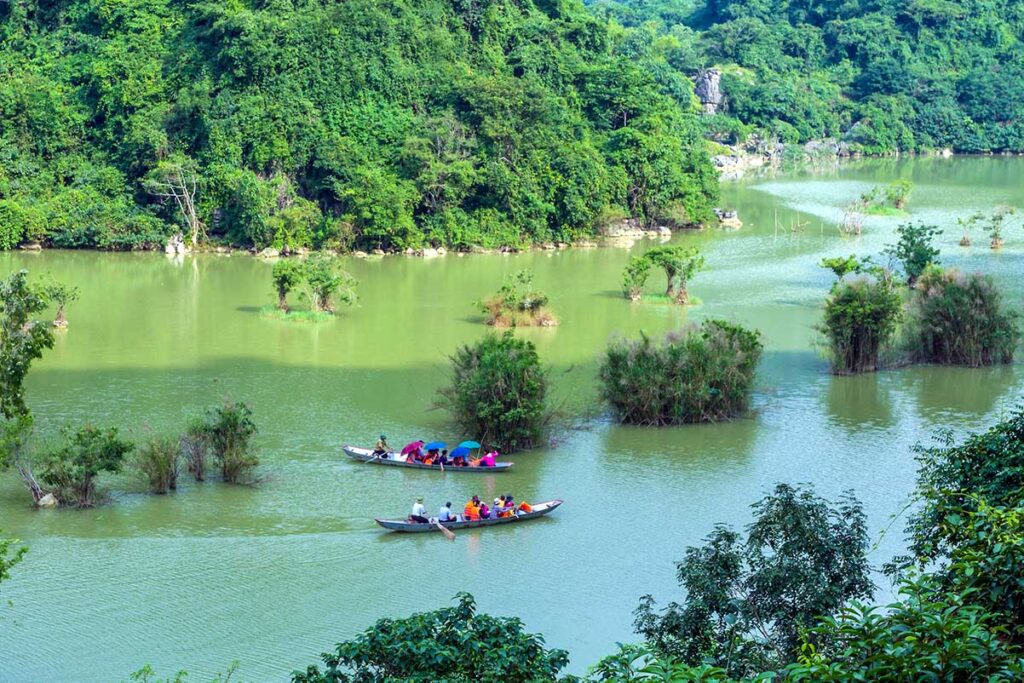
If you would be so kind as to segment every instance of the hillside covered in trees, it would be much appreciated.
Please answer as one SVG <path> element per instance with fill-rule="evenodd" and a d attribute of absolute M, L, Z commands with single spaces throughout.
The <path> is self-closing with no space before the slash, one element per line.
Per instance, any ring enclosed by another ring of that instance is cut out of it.
<path fill-rule="evenodd" d="M 718 183 L 701 139 L 702 129 L 690 77 L 680 69 L 660 72 L 621 43 L 622 28 L 595 17 L 577 0 L 221 0 L 12 0 L 0 4 L 0 249 L 38 242 L 48 246 L 126 249 L 160 246 L 172 234 L 246 247 L 403 248 L 429 244 L 459 247 L 510 245 L 577 238 L 593 233 L 602 223 L 629 215 L 649 221 L 683 224 L 710 218 Z"/>
<path fill-rule="evenodd" d="M 789 143 L 829 137 L 846 141 L 854 148 L 869 153 L 948 148 L 962 152 L 1024 151 L 1024 3 L 1006 0 L 592 0 L 594 12 L 631 28 L 626 51 L 641 59 L 658 61 L 660 71 L 692 73 L 709 67 L 720 70 L 724 100 L 718 114 L 707 121 L 709 132 L 723 141 L 735 141 L 756 130 Z"/>

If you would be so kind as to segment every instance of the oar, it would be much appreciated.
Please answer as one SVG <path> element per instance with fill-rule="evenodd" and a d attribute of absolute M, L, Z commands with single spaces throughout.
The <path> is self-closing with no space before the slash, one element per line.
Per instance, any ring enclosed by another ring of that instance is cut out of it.
<path fill-rule="evenodd" d="M 442 525 L 439 520 L 434 522 L 437 527 L 445 536 L 449 541 L 455 541 L 456 536 L 453 532 Z"/>

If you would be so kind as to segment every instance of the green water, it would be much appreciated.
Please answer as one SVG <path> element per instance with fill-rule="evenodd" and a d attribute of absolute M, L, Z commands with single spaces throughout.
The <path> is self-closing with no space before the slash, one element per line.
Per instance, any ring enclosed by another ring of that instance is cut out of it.
<path fill-rule="evenodd" d="M 909 447 L 945 426 L 960 431 L 989 424 L 1019 399 L 1024 379 L 1019 366 L 986 370 L 911 368 L 852 378 L 832 377 L 814 346 L 820 304 L 832 276 L 816 265 L 822 256 L 877 253 L 890 238 L 896 218 L 870 218 L 861 238 L 841 238 L 834 225 L 841 205 L 870 186 L 905 174 L 915 182 L 910 214 L 950 228 L 941 243 L 944 263 L 992 272 L 1020 305 L 1024 228 L 1011 226 L 1003 252 L 956 247 L 955 217 L 1005 201 L 1024 207 L 1023 160 L 995 158 L 866 162 L 823 174 L 786 175 L 724 186 L 723 204 L 736 207 L 746 225 L 739 231 L 710 230 L 674 238 L 701 247 L 711 268 L 691 282 L 696 308 L 628 303 L 619 294 L 620 273 L 630 253 L 623 249 L 346 262 L 360 282 L 361 305 L 324 324 L 294 324 L 262 318 L 257 309 L 271 302 L 270 264 L 247 257 L 206 255 L 175 262 L 161 255 L 53 252 L 0 254 L 0 276 L 20 266 L 77 284 L 83 295 L 69 311 L 70 326 L 30 375 L 27 394 L 44 430 L 70 420 L 116 425 L 138 435 L 179 430 L 187 417 L 229 395 L 252 403 L 260 427 L 261 483 L 253 488 L 189 484 L 173 496 L 146 496 L 132 478 L 113 480 L 113 504 L 90 511 L 35 511 L 14 474 L 0 475 L 0 527 L 24 539 L 32 550 L 0 592 L 0 634 L 0 681 L 117 681 L 147 662 L 165 673 L 185 668 L 199 681 L 237 659 L 244 680 L 280 680 L 381 616 L 437 608 L 461 590 L 471 591 L 484 611 L 519 616 L 552 645 L 569 649 L 577 673 L 631 637 L 631 612 L 642 594 L 678 600 L 673 563 L 719 521 L 741 524 L 749 519 L 749 505 L 776 481 L 812 482 L 829 497 L 851 486 L 864 502 L 878 544 L 871 557 L 879 565 L 900 549 L 902 521 L 880 536 L 913 487 L 916 468 Z M 410 472 L 350 463 L 339 454 L 342 442 L 370 443 L 381 430 L 400 443 L 416 438 L 459 440 L 429 404 L 445 377 L 445 356 L 486 331 L 471 303 L 496 289 L 506 272 L 531 267 L 562 322 L 559 328 L 525 331 L 552 368 L 553 395 L 575 424 L 558 432 L 550 448 L 515 455 L 512 473 L 480 476 Z M 766 348 L 751 417 L 725 424 L 654 430 L 612 426 L 596 405 L 596 361 L 608 338 L 641 330 L 656 333 L 713 315 L 761 329 Z M 446 499 L 460 505 L 474 492 L 490 498 L 507 491 L 532 501 L 562 497 L 566 504 L 549 518 L 507 528 L 461 533 L 454 544 L 432 534 L 413 538 L 380 532 L 372 517 L 404 513 L 420 494 L 433 512 Z"/>

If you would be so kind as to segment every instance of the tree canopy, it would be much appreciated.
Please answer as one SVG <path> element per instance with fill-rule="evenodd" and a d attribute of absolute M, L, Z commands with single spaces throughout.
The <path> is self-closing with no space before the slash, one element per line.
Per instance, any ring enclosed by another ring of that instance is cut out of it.
<path fill-rule="evenodd" d="M 614 28 L 592 16 L 579 2 L 408 0 L 237 0 L 230 2 L 70 0 L 60 3 L 20 0 L 0 6 L 0 249 L 38 241 L 55 246 L 121 249 L 153 247 L 180 231 L 190 243 L 204 236 L 243 247 L 405 248 L 429 244 L 494 246 L 569 239 L 591 233 L 600 212 L 617 207 L 647 221 L 670 215 L 692 223 L 709 219 L 718 183 L 704 147 L 691 82 L 679 75 L 666 82 L 645 61 L 615 45 Z"/>
<path fill-rule="evenodd" d="M 971 0 L 967 2 L 874 0 L 694 0 L 688 4 L 665 0 L 593 0 L 594 10 L 629 27 L 619 38 L 637 57 L 655 62 L 660 80 L 714 66 L 721 72 L 722 105 L 708 123 L 708 130 L 725 141 L 755 129 L 787 143 L 830 137 L 840 139 L 870 154 L 944 147 L 967 153 L 1024 149 L 1024 14 L 1019 3 L 1009 0 Z"/>

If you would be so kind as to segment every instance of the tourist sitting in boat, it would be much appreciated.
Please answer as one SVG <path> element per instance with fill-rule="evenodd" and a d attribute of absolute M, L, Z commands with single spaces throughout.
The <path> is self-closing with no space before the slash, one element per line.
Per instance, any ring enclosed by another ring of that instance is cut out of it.
<path fill-rule="evenodd" d="M 503 506 L 503 502 L 502 498 L 495 498 L 491 507 L 490 512 L 489 519 L 497 519 Z"/>
<path fill-rule="evenodd" d="M 497 451 L 492 450 L 485 455 L 480 459 L 480 466 L 487 467 L 496 467 L 496 458 L 498 455 Z"/>
<path fill-rule="evenodd" d="M 435 464 L 439 464 L 446 465 L 450 464 L 448 456 L 448 449 L 443 449 L 437 457 L 436 456 Z"/>
<path fill-rule="evenodd" d="M 454 457 L 452 462 L 453 466 L 457 466 L 462 467 L 467 466 L 467 462 L 465 456 L 466 455 L 459 454 Z"/>
<path fill-rule="evenodd" d="M 464 514 L 463 516 L 465 521 L 474 521 L 480 519 L 479 509 L 480 503 L 478 496 L 474 496 L 471 500 L 467 502 L 464 508 Z"/>
<path fill-rule="evenodd" d="M 426 515 L 426 510 L 423 497 L 418 497 L 412 508 L 412 512 L 408 521 L 420 523 L 430 523 Z"/>
<path fill-rule="evenodd" d="M 478 512 L 480 519 L 486 519 L 490 518 L 490 509 L 485 502 L 481 502 Z"/>
<path fill-rule="evenodd" d="M 511 517 L 514 513 L 515 509 L 515 505 L 514 500 L 511 494 L 507 494 L 505 498 L 503 509 L 499 515 L 501 517 Z"/>
<path fill-rule="evenodd" d="M 449 501 L 444 504 L 440 509 L 437 520 L 440 522 L 456 521 L 451 512 L 451 507 L 452 503 Z"/>
<path fill-rule="evenodd" d="M 387 438 L 385 434 L 381 434 L 377 442 L 374 450 L 372 455 L 378 456 L 385 455 L 389 453 L 391 449 L 387 442 Z"/>

